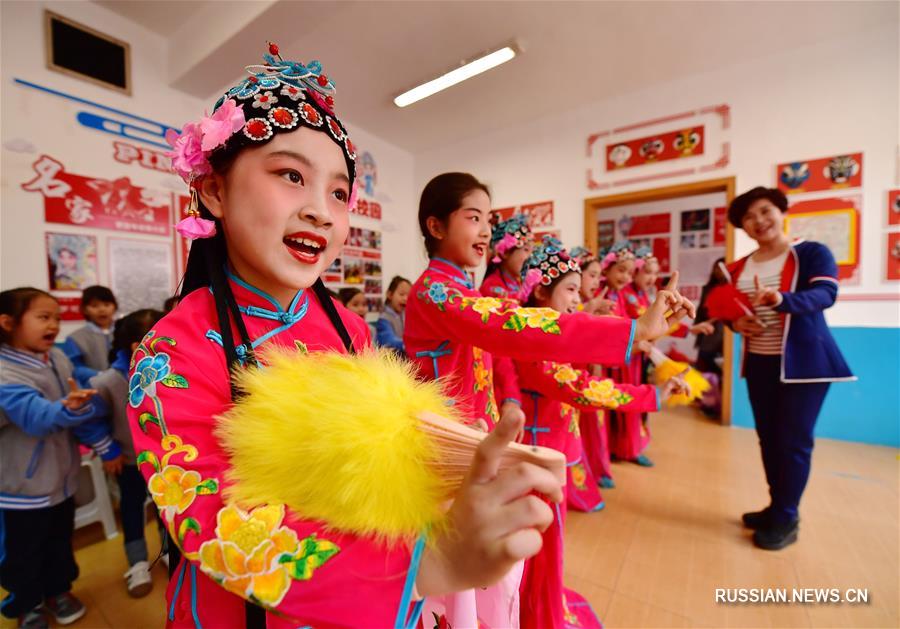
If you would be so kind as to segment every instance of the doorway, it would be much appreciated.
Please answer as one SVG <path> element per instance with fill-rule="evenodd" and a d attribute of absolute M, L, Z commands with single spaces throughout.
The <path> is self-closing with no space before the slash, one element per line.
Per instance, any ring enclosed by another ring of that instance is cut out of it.
<path fill-rule="evenodd" d="M 661 276 L 665 278 L 676 268 L 680 271 L 679 289 L 695 303 L 716 259 L 723 256 L 728 263 L 734 258 L 734 230 L 727 220 L 727 208 L 734 196 L 735 178 L 730 177 L 619 194 L 587 198 L 584 202 L 584 245 L 595 253 L 617 240 L 628 238 L 637 244 L 650 247 L 660 261 Z M 720 424 L 731 424 L 731 402 L 733 383 L 733 335 L 726 326 L 723 333 Z M 688 344 L 693 342 L 691 337 L 683 342 L 670 341 L 670 351 L 690 354 Z"/>

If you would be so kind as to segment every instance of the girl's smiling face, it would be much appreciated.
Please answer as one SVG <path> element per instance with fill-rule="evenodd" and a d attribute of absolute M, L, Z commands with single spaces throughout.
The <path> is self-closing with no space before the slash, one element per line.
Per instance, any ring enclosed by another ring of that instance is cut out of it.
<path fill-rule="evenodd" d="M 558 312 L 569 314 L 576 312 L 581 301 L 580 297 L 581 277 L 578 272 L 569 272 L 554 283 L 551 290 L 542 285 L 536 286 L 535 300 L 538 306 L 552 309 Z"/>
<path fill-rule="evenodd" d="M 483 190 L 477 189 L 464 196 L 460 208 L 450 214 L 446 223 L 433 216 L 427 219 L 428 228 L 432 235 L 438 242 L 434 250 L 434 257 L 444 258 L 464 268 L 475 268 L 482 262 L 489 246 L 491 233 L 489 218 L 491 206 L 490 198 Z"/>
<path fill-rule="evenodd" d="M 325 133 L 302 127 L 294 132 L 277 134 L 265 145 L 242 150 L 225 175 L 213 174 L 202 179 L 199 188 L 201 199 L 212 214 L 222 222 L 231 268 L 244 280 L 275 297 L 282 305 L 287 305 L 297 291 L 311 286 L 339 254 L 349 231 L 348 205 L 350 184 L 343 152 Z"/>
<path fill-rule="evenodd" d="M 530 240 L 524 246 L 515 248 L 505 254 L 503 257 L 501 265 L 504 270 L 515 278 L 518 278 L 521 274 L 522 268 L 532 253 L 534 245 Z"/>
<path fill-rule="evenodd" d="M 635 271 L 634 280 L 635 284 L 638 289 L 646 291 L 657 284 L 660 269 L 658 261 L 655 258 L 646 259 L 640 270 Z"/>
<path fill-rule="evenodd" d="M 586 267 L 582 269 L 581 280 L 581 287 L 580 291 L 583 299 L 590 300 L 599 290 L 601 278 L 601 265 L 599 261 L 593 260 Z"/>
<path fill-rule="evenodd" d="M 628 285 L 633 280 L 634 266 L 634 259 L 627 259 L 615 263 L 610 266 L 603 272 L 608 285 L 611 290 L 617 291 Z"/>

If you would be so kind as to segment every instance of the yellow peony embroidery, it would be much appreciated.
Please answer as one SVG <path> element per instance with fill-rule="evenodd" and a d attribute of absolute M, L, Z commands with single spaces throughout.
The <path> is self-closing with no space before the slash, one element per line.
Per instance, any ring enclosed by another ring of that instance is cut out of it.
<path fill-rule="evenodd" d="M 246 598 L 252 598 L 264 605 L 273 607 L 279 604 L 290 587 L 291 579 L 289 564 L 281 561 L 284 556 L 293 557 L 300 547 L 295 531 L 281 526 L 285 513 L 283 505 L 257 507 L 248 513 L 234 506 L 226 506 L 217 513 L 216 538 L 204 542 L 199 549 L 200 565 L 201 569 L 215 579 L 226 589 Z"/>
<path fill-rule="evenodd" d="M 502 301 L 498 299 L 489 297 L 480 297 L 482 298 L 477 298 L 472 301 L 472 309 L 481 315 L 484 322 L 487 322 L 491 314 L 500 314 L 500 309 L 503 305 Z"/>
<path fill-rule="evenodd" d="M 526 325 L 530 328 L 541 328 L 548 323 L 559 319 L 559 312 L 549 308 L 518 308 L 514 311 L 525 320 Z"/>
<path fill-rule="evenodd" d="M 491 381 L 491 375 L 485 366 L 483 356 L 483 350 L 476 347 L 473 350 L 473 371 L 475 379 L 474 388 L 474 392 L 479 392 L 489 388 Z"/>
<path fill-rule="evenodd" d="M 578 377 L 577 373 L 570 365 L 564 364 L 554 364 L 554 370 L 553 377 L 558 384 L 567 384 L 576 381 Z"/>
<path fill-rule="evenodd" d="M 151 496 L 165 519 L 171 522 L 175 514 L 183 513 L 193 502 L 197 494 L 197 486 L 201 484 L 201 475 L 193 470 L 187 470 L 177 465 L 167 465 L 160 471 L 153 474 L 148 481 L 148 486 Z"/>
<path fill-rule="evenodd" d="M 584 490 L 586 487 L 585 483 L 586 481 L 586 472 L 584 467 L 581 463 L 577 463 L 571 466 L 571 470 L 572 480 L 575 487 L 580 490 Z"/>
<path fill-rule="evenodd" d="M 620 406 L 614 396 L 616 391 L 611 380 L 605 379 L 603 380 L 591 380 L 587 388 L 583 389 L 582 393 L 587 400 L 596 405 L 601 405 L 605 407 L 614 409 Z"/>

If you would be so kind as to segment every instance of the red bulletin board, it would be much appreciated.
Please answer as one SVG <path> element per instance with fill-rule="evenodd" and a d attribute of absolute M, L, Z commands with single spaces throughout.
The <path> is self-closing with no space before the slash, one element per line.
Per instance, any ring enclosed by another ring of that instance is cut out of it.
<path fill-rule="evenodd" d="M 842 197 L 835 197 L 797 202 L 790 205 L 788 214 L 785 218 L 785 226 L 788 234 L 793 238 L 802 238 L 823 243 L 831 250 L 838 265 L 839 280 L 845 284 L 855 284 L 859 282 L 858 271 L 861 253 L 860 248 L 860 219 L 861 197 L 857 195 Z"/>
<path fill-rule="evenodd" d="M 887 233 L 887 258 L 886 279 L 891 280 L 900 280 L 900 233 Z"/>
<path fill-rule="evenodd" d="M 900 225 L 900 189 L 897 189 L 888 191 L 887 218 L 887 225 Z"/>
<path fill-rule="evenodd" d="M 862 186 L 863 164 L 863 153 L 858 153 L 838 155 L 815 159 L 778 164 L 776 168 L 776 177 L 778 188 L 787 194 L 793 194 L 817 191 L 856 188 Z"/>
<path fill-rule="evenodd" d="M 658 213 L 656 214 L 635 216 L 631 218 L 631 226 L 627 236 L 631 237 L 654 234 L 667 233 L 671 231 L 671 213 Z"/>

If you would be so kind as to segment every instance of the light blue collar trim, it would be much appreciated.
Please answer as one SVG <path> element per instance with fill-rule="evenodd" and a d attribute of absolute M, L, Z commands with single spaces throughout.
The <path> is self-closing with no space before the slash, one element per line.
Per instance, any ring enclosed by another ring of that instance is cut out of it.
<path fill-rule="evenodd" d="M 474 284 L 467 273 L 463 268 L 444 258 L 440 257 L 433 257 L 431 260 L 440 262 L 449 266 L 461 273 L 459 277 L 451 275 L 452 279 L 453 279 L 470 289 L 474 290 Z"/>

